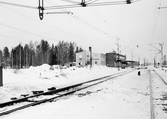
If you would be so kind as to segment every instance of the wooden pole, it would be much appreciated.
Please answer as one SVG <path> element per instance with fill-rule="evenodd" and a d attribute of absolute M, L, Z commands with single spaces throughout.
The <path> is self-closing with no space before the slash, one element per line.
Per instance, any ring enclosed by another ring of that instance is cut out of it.
<path fill-rule="evenodd" d="M 0 86 L 3 86 L 3 75 L 2 62 L 2 51 L 0 51 Z"/>
<path fill-rule="evenodd" d="M 92 68 L 92 47 L 89 47 L 90 55 L 90 68 Z"/>

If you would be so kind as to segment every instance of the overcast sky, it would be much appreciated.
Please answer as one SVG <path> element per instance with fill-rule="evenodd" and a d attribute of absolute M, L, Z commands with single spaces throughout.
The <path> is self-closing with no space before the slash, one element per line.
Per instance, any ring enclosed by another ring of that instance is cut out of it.
<path fill-rule="evenodd" d="M 113 50 L 117 51 L 117 39 L 119 39 L 121 53 L 127 55 L 127 59 L 132 59 L 132 52 L 133 54 L 133 60 L 138 60 L 139 56 L 142 61 L 145 57 L 146 58 L 153 61 L 153 57 L 157 54 L 157 59 L 159 59 L 160 55 L 156 49 L 147 44 L 151 44 L 157 48 L 160 49 L 159 43 L 164 43 L 164 54 L 167 54 L 167 9 L 157 9 L 157 7 L 162 6 L 167 6 L 167 0 L 143 0 L 130 4 L 116 5 L 95 7 L 77 8 L 69 8 L 65 10 L 72 12 L 73 15 L 64 14 L 44 15 L 44 19 L 40 20 L 38 16 L 38 10 L 16 7 L 5 5 L 0 4 L 0 48 L 1 50 L 6 46 L 10 48 L 14 47 L 20 43 L 24 45 L 25 43 L 29 43 L 29 41 L 38 41 L 39 43 L 41 39 L 49 40 L 47 41 L 51 44 L 53 43 L 56 44 L 61 40 L 75 42 L 81 47 L 87 51 L 90 45 L 95 53 L 103 53 L 112 52 Z M 0 0 L 1 1 L 27 5 L 38 7 L 38 0 Z M 62 5 L 60 4 L 72 4 L 67 2 L 63 2 L 60 0 L 44 0 L 45 6 L 51 6 L 54 4 Z M 103 0 L 99 0 L 98 2 L 105 1 Z M 115 1 L 113 0 L 104 0 L 107 1 Z M 57 11 L 62 11 L 60 10 L 54 10 Z M 72 0 L 77 1 L 79 0 Z"/>

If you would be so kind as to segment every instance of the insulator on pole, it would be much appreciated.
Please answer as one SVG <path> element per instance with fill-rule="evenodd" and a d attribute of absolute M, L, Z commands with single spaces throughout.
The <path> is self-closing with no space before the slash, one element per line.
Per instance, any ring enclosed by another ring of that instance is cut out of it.
<path fill-rule="evenodd" d="M 42 20 L 44 16 L 44 4 L 43 0 L 39 0 L 39 8 L 38 6 L 39 12 L 39 16 L 40 20 Z"/>
<path fill-rule="evenodd" d="M 127 4 L 131 4 L 131 0 L 126 0 Z"/>

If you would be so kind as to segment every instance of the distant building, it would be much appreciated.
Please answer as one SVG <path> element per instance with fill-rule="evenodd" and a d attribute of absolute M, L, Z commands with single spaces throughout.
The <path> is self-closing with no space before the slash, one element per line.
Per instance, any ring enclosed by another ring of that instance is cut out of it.
<path fill-rule="evenodd" d="M 89 56 L 90 53 L 84 50 L 84 51 L 77 53 L 76 54 L 76 65 L 80 65 L 85 66 L 86 63 L 88 63 L 88 59 L 90 59 L 89 57 L 90 55 Z M 89 60 L 89 61 L 90 61 L 91 60 Z"/>
<path fill-rule="evenodd" d="M 164 64 L 162 65 L 167 65 L 166 56 L 165 54 L 164 56 Z"/>
<path fill-rule="evenodd" d="M 90 63 L 90 52 L 84 50 L 83 52 L 76 53 L 76 65 L 82 65 L 83 66 L 91 64 Z M 97 53 L 92 53 L 92 65 L 106 65 L 106 58 L 105 54 Z"/>
<path fill-rule="evenodd" d="M 126 66 L 128 67 L 132 67 L 139 66 L 139 62 L 137 61 L 126 60 L 125 63 L 126 61 Z"/>
<path fill-rule="evenodd" d="M 126 61 L 125 63 L 126 59 L 126 55 L 122 55 L 115 52 L 110 52 L 112 53 L 106 53 L 106 66 L 111 67 L 119 67 L 117 66 L 123 67 L 121 66 L 125 65 Z"/>

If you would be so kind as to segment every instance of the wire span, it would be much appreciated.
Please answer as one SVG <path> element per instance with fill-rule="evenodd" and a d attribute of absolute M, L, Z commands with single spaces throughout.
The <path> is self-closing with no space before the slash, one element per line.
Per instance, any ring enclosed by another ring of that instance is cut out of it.
<path fill-rule="evenodd" d="M 110 2 L 106 2 L 102 3 L 98 4 L 100 3 L 95 3 L 87 4 L 87 6 L 103 6 L 110 5 L 114 5 L 127 4 L 125 1 L 122 1 L 118 2 L 112 2 L 114 3 Z"/>
<path fill-rule="evenodd" d="M 125 4 L 127 3 L 124 1 L 119 1 L 117 2 L 110 2 L 96 3 L 90 3 L 86 4 L 85 2 L 86 6 L 98 6 L 111 5 Z M 45 10 L 50 10 L 64 8 L 62 9 L 66 8 L 70 8 L 81 7 L 83 6 L 80 4 L 74 4 L 72 5 L 65 5 L 53 6 L 45 7 Z"/>
<path fill-rule="evenodd" d="M 73 12 L 68 11 L 66 12 L 47 12 L 43 14 L 69 14 Z"/>
<path fill-rule="evenodd" d="M 38 7 L 29 6 L 25 5 L 12 3 L 4 2 L 0 1 L 0 4 L 4 4 L 14 6 L 27 8 L 34 9 L 38 9 Z"/>
<path fill-rule="evenodd" d="M 167 8 L 167 7 L 158 7 L 158 9 L 162 9 Z"/>
<path fill-rule="evenodd" d="M 70 0 L 60 0 L 63 1 L 71 3 L 80 3 L 75 1 Z"/>

